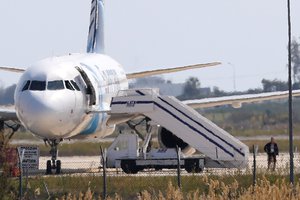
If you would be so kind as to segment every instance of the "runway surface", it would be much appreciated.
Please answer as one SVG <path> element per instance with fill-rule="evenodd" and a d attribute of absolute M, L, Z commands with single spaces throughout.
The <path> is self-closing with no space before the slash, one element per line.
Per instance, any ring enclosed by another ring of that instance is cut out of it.
<path fill-rule="evenodd" d="M 75 174 L 79 175 L 82 174 L 97 173 L 101 176 L 101 171 L 100 156 L 75 156 L 73 157 L 60 157 L 62 164 L 62 174 Z M 241 173 L 252 173 L 253 165 L 253 154 L 250 154 L 248 168 L 240 170 L 236 169 L 205 169 L 204 173 L 198 175 L 207 174 L 220 174 L 218 175 Z M 276 172 L 283 173 L 289 173 L 289 153 L 281 153 L 277 158 Z M 149 169 L 138 173 L 139 174 L 135 176 L 156 176 L 177 175 L 176 170 L 172 170 L 168 169 L 159 171 Z M 267 167 L 267 158 L 266 154 L 258 154 L 256 158 L 257 168 L 258 171 L 266 171 Z M 50 157 L 40 157 L 39 164 L 39 170 L 34 172 L 33 174 L 44 174 L 46 167 L 46 162 Z M 108 169 L 108 176 L 129 176 L 126 174 L 120 169 Z M 300 156 L 297 152 L 294 156 L 294 164 L 295 172 L 300 172 Z M 182 171 L 182 175 L 189 175 L 183 169 Z"/>

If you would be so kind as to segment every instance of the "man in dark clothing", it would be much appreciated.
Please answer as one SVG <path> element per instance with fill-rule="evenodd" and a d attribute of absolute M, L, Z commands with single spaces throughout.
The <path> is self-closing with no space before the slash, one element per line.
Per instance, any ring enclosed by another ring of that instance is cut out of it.
<path fill-rule="evenodd" d="M 273 162 L 274 163 L 273 167 L 273 171 L 275 170 L 276 164 L 276 156 L 278 155 L 279 151 L 278 147 L 273 137 L 271 137 L 271 142 L 267 143 L 264 147 L 264 151 L 267 153 L 268 157 L 268 169 L 270 168 L 270 164 Z"/>

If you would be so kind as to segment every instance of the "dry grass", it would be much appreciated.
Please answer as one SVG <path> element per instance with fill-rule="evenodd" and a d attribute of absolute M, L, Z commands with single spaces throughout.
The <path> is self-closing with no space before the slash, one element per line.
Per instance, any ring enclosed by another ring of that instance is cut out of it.
<path fill-rule="evenodd" d="M 288 182 L 288 176 L 265 173 L 258 174 L 257 182 L 257 186 L 252 187 L 252 175 L 224 175 L 182 176 L 182 187 L 180 190 L 177 186 L 176 177 L 171 176 L 159 177 L 151 177 L 147 176 L 141 177 L 128 176 L 120 177 L 107 177 L 107 194 L 110 196 L 106 199 L 135 199 L 139 200 L 156 199 L 158 200 L 163 199 L 168 200 L 175 199 L 214 199 L 218 200 L 227 199 L 257 199 L 261 200 L 268 199 L 300 199 L 299 195 L 300 191 L 299 183 L 300 179 L 299 174 L 295 175 L 296 184 L 294 188 L 294 193 Z M 102 177 L 98 176 L 84 176 L 80 177 L 76 176 L 52 176 L 50 177 L 31 177 L 28 181 L 24 181 L 24 199 L 55 199 L 60 200 L 83 199 L 88 200 L 97 199 L 101 199 L 103 186 Z M 14 199 L 18 194 L 18 179 L 10 179 L 13 187 L 8 189 L 4 199 Z M 46 186 L 49 193 L 46 192 Z"/>
<path fill-rule="evenodd" d="M 230 184 L 226 184 L 223 182 L 218 180 L 208 179 L 207 177 L 203 177 L 204 184 L 208 187 L 207 191 L 201 193 L 199 189 L 185 193 L 181 191 L 178 187 L 173 186 L 171 182 L 169 182 L 166 191 L 161 191 L 157 192 L 146 190 L 144 190 L 137 194 L 134 199 L 141 200 L 185 200 L 183 199 L 192 200 L 198 199 L 211 200 L 230 200 L 234 199 L 249 200 L 257 199 L 262 200 L 270 200 L 268 199 L 277 200 L 293 200 L 300 199 L 300 189 L 299 184 L 296 184 L 294 188 L 290 185 L 283 179 L 278 179 L 273 185 L 264 177 L 260 179 L 255 187 L 241 188 L 239 182 L 235 180 Z M 83 200 L 102 199 L 101 196 L 95 197 L 89 188 L 85 193 L 80 193 L 77 195 L 68 194 L 57 199 L 62 200 L 69 200 L 78 199 Z M 124 198 L 115 193 L 114 197 L 108 197 L 107 199 L 115 200 L 119 200 Z"/>
<path fill-rule="evenodd" d="M 186 199 L 190 200 L 195 199 L 218 200 L 237 199 L 251 200 L 256 199 L 263 200 L 276 199 L 280 200 L 289 199 L 300 199 L 300 196 L 296 195 L 300 193 L 299 185 L 297 184 L 294 189 L 284 180 L 279 180 L 273 185 L 266 179 L 259 180 L 257 185 L 253 188 L 252 186 L 246 189 L 239 190 L 239 182 L 235 181 L 229 185 L 227 185 L 220 181 L 216 180 L 208 180 L 207 178 L 206 183 L 209 188 L 207 193 L 200 194 L 199 190 L 194 191 L 190 192 L 185 196 L 180 190 L 169 183 L 169 184 L 165 197 L 160 191 L 158 195 L 149 193 L 148 191 L 144 191 L 139 194 L 137 198 L 141 200 L 160 199 L 158 200 L 167 199 L 165 200 L 177 199 L 179 200 Z"/>

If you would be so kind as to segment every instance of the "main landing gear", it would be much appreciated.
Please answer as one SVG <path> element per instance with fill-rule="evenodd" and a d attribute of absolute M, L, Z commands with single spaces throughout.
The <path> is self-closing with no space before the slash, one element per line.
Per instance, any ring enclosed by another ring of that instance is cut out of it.
<path fill-rule="evenodd" d="M 44 141 L 46 145 L 48 144 L 51 148 L 50 152 L 51 156 L 51 160 L 47 160 L 46 167 L 46 174 L 52 174 L 52 170 L 55 170 L 55 174 L 60 174 L 61 172 L 61 161 L 59 160 L 57 160 L 58 153 L 57 146 L 62 140 L 55 140 L 57 139 L 51 140 L 45 139 Z"/>

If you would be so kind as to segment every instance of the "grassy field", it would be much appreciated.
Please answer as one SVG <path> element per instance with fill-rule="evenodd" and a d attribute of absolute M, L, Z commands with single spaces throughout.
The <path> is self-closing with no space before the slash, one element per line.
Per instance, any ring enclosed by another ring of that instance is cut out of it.
<path fill-rule="evenodd" d="M 288 128 L 286 127 L 282 127 L 278 128 L 274 127 L 275 128 L 265 129 L 230 129 L 225 131 L 229 132 L 231 135 L 236 136 L 249 136 L 253 137 L 258 136 L 269 136 L 288 135 Z M 24 140 L 37 141 L 41 141 L 41 139 L 35 136 L 29 132 L 16 132 L 12 139 L 17 140 Z M 294 135 L 300 135 L 300 125 L 296 124 L 295 126 L 294 124 Z M 110 136 L 112 137 L 116 137 L 117 135 L 117 133 L 115 133 Z M 222 127 L 225 128 L 226 130 L 226 127 Z"/>
<path fill-rule="evenodd" d="M 107 182 L 107 194 L 111 197 L 122 197 L 122 199 L 204 199 L 244 199 L 250 195 L 255 195 L 253 192 L 251 175 L 240 175 L 228 176 L 186 176 L 182 177 L 182 187 L 180 191 L 177 187 L 176 177 L 164 176 L 166 177 L 137 177 L 133 176 L 123 177 L 108 177 Z M 56 177 L 51 176 L 47 177 L 39 177 L 29 178 L 28 183 L 23 185 L 25 193 L 28 199 L 47 199 L 48 195 L 46 191 L 46 186 L 52 199 L 76 199 L 74 198 L 62 198 L 69 196 L 87 196 L 83 199 L 92 199 L 101 196 L 103 185 L 102 176 L 62 176 Z M 283 196 L 289 197 L 290 193 L 287 176 L 272 174 L 259 174 L 257 180 L 258 186 L 254 190 L 257 194 L 255 200 L 258 196 L 261 199 L 268 199 L 267 197 L 274 199 L 288 199 Z M 17 179 L 11 179 L 9 182 L 10 186 L 10 190 L 16 192 L 18 183 Z M 296 175 L 297 192 L 300 192 L 299 187 L 299 180 L 300 176 Z M 264 191 L 264 196 L 260 196 Z"/>
<path fill-rule="evenodd" d="M 250 152 L 252 152 L 253 146 L 254 145 L 258 145 L 258 152 L 264 152 L 263 148 L 266 143 L 270 141 L 268 140 L 247 140 L 245 141 L 241 141 L 244 143 L 249 147 Z M 276 141 L 278 145 L 280 153 L 281 152 L 288 152 L 289 150 L 289 141 L 287 140 L 276 140 Z M 294 147 L 297 147 L 298 151 L 300 147 L 300 140 L 294 140 Z"/>
<path fill-rule="evenodd" d="M 41 139 L 33 135 L 32 133 L 28 132 L 16 132 L 12 138 L 14 140 L 24 140 L 37 141 L 41 141 Z"/>
<path fill-rule="evenodd" d="M 286 101 L 265 101 L 262 103 L 248 104 L 244 104 L 240 109 L 235 109 L 230 106 L 223 106 L 211 108 L 204 109 L 200 109 L 199 112 L 204 116 L 212 121 L 222 128 L 226 130 L 230 133 L 235 136 L 245 136 L 268 135 L 287 135 L 288 127 L 288 106 Z M 294 131 L 294 135 L 300 135 L 300 99 L 294 99 L 293 110 Z"/>
<path fill-rule="evenodd" d="M 59 146 L 59 156 L 93 156 L 100 155 L 100 145 L 104 148 L 108 148 L 111 143 L 107 142 L 101 142 L 97 143 L 91 142 L 84 142 L 68 143 L 64 143 L 62 142 Z M 252 149 L 253 145 L 258 145 L 258 152 L 260 153 L 264 152 L 263 148 L 266 143 L 270 141 L 268 140 L 247 140 L 241 142 L 245 143 L 249 148 L 250 152 L 252 152 Z M 279 147 L 280 152 L 288 152 L 289 150 L 289 144 L 288 140 L 276 140 L 277 143 Z M 40 155 L 43 156 L 47 156 L 51 155 L 49 153 L 50 147 L 43 144 L 39 144 L 41 145 L 38 145 L 40 149 Z M 294 147 L 298 149 L 299 151 L 300 147 L 300 140 L 294 140 Z M 157 143 L 152 146 L 158 146 L 158 144 Z"/>
<path fill-rule="evenodd" d="M 71 156 L 73 155 L 80 156 L 99 155 L 100 149 L 100 145 L 104 148 L 108 148 L 111 143 L 112 142 L 101 142 L 101 140 L 98 141 L 100 142 L 87 142 L 89 141 L 79 142 L 79 141 L 71 143 L 67 141 L 63 142 L 59 145 L 59 155 L 62 156 Z M 252 153 L 252 146 L 254 145 L 258 145 L 259 147 L 259 152 L 263 152 L 263 148 L 266 143 L 270 141 L 268 140 L 243 140 L 242 142 L 246 144 L 249 148 Z M 14 135 L 13 139 L 16 140 L 22 140 L 20 139 L 31 141 L 41 141 L 41 140 L 33 136 L 32 134 L 27 132 L 23 133 L 18 132 Z M 276 140 L 277 143 L 279 147 L 280 152 L 288 152 L 289 145 L 288 140 Z M 38 146 L 40 147 L 40 152 L 41 156 L 48 156 L 49 154 L 50 147 L 46 146 L 42 143 L 41 142 Z M 294 140 L 294 147 L 296 147 L 299 151 L 300 149 L 300 140 Z M 256 134 L 251 134 L 251 136 L 255 136 L 257 134 L 268 135 L 266 132 L 255 132 Z M 157 141 L 156 143 L 154 142 L 153 146 L 156 147 L 158 146 Z M 278 132 L 280 132 L 279 129 Z M 271 135 L 274 136 L 274 134 Z"/>
<path fill-rule="evenodd" d="M 62 142 L 58 147 L 58 152 L 59 156 L 89 156 L 100 155 L 100 145 L 101 145 L 103 149 L 108 147 L 111 143 L 102 142 L 98 143 L 92 142 L 84 142 L 66 143 Z M 40 156 L 50 156 L 49 150 L 50 152 L 50 147 L 43 144 L 38 144 L 40 151 Z M 19 146 L 17 145 L 10 145 L 13 146 Z"/>

